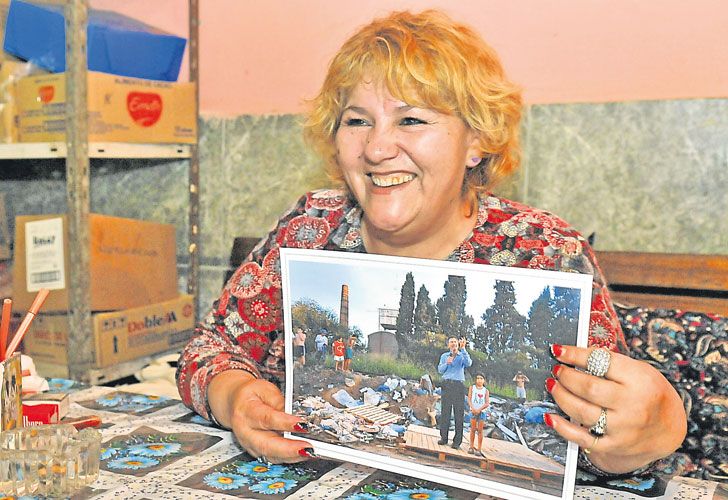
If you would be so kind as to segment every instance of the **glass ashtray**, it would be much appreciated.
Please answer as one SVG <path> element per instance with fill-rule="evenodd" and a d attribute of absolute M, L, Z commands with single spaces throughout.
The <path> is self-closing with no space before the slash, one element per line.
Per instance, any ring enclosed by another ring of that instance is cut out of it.
<path fill-rule="evenodd" d="M 89 427 L 78 432 L 71 424 L 55 424 L 23 428 L 0 432 L 0 496 L 41 495 L 49 497 L 66 497 L 95 481 L 99 473 L 101 434 L 98 430 Z"/>

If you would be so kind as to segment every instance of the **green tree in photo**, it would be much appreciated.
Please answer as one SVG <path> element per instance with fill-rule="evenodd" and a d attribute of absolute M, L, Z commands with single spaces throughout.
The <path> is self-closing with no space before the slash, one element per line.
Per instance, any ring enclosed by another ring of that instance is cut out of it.
<path fill-rule="evenodd" d="M 437 300 L 437 315 L 441 331 L 448 337 L 459 337 L 467 334 L 465 319 L 465 307 L 467 295 L 465 277 L 450 275 L 444 285 L 444 293 L 442 297 Z"/>
<path fill-rule="evenodd" d="M 506 351 L 521 348 L 530 343 L 527 339 L 527 333 L 526 318 L 518 312 L 515 306 L 516 300 L 514 287 L 511 281 L 496 280 L 494 303 L 482 314 L 482 324 L 477 328 L 476 338 L 482 349 L 492 358 Z"/>
<path fill-rule="evenodd" d="M 438 331 L 437 322 L 436 310 L 429 296 L 429 290 L 422 284 L 417 294 L 416 303 L 414 314 L 414 337 L 418 342 L 427 341 L 431 335 Z"/>
<path fill-rule="evenodd" d="M 554 320 L 554 311 L 552 307 L 552 300 L 549 286 L 545 287 L 537 299 L 532 304 L 530 308 L 528 322 L 528 329 L 531 339 L 536 350 L 536 364 L 539 368 L 546 366 L 550 363 L 550 358 L 548 353 L 549 345 L 553 340 L 552 335 L 552 331 Z"/>
<path fill-rule="evenodd" d="M 395 335 L 399 346 L 398 355 L 399 358 L 406 352 L 409 344 L 413 337 L 414 327 L 414 319 L 415 297 L 414 278 L 412 272 L 407 272 L 401 291 L 399 310 L 397 318 Z"/>

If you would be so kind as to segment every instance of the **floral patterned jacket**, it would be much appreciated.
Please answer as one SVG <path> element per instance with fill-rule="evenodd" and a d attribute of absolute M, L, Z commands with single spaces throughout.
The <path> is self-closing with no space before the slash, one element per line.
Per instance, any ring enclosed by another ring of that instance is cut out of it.
<path fill-rule="evenodd" d="M 209 383 L 214 376 L 226 370 L 241 369 L 282 386 L 284 378 L 284 362 L 281 279 L 279 248 L 285 247 L 366 253 L 360 233 L 362 210 L 346 191 L 323 190 L 305 194 L 279 221 L 275 228 L 258 245 L 230 279 L 210 312 L 197 328 L 195 334 L 181 355 L 177 373 L 178 388 L 185 404 L 209 420 L 211 415 L 206 396 Z M 477 223 L 470 236 L 449 255 L 449 261 L 565 271 L 594 274 L 589 334 L 589 344 L 621 351 L 627 350 L 623 334 L 601 271 L 596 262 L 593 251 L 583 237 L 564 221 L 550 213 L 491 195 L 484 195 L 480 197 Z"/>

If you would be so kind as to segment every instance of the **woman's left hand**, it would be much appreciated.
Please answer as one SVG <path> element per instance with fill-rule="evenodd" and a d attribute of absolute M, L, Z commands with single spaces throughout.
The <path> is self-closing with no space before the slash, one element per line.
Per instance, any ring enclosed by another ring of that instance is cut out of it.
<path fill-rule="evenodd" d="M 559 406 L 572 420 L 568 420 L 555 414 L 545 414 L 545 421 L 566 439 L 589 451 L 589 460 L 600 469 L 612 473 L 627 473 L 668 455 L 678 448 L 686 435 L 687 420 L 680 396 L 660 372 L 646 362 L 632 359 L 619 353 L 611 352 L 611 361 L 606 375 L 602 378 L 577 370 L 571 366 L 585 370 L 588 356 L 594 348 L 553 345 L 552 352 L 561 364 L 553 368 L 554 379 L 547 379 L 547 388 Z M 588 431 L 599 419 L 602 409 L 606 409 L 607 422 L 605 434 L 598 439 Z"/>

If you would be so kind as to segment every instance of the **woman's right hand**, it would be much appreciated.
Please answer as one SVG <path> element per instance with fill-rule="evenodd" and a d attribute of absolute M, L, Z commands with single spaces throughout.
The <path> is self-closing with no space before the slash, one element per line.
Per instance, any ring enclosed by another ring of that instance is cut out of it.
<path fill-rule="evenodd" d="M 215 376 L 208 387 L 208 400 L 213 413 L 220 424 L 231 429 L 241 445 L 248 453 L 257 458 L 263 457 L 268 461 L 275 463 L 290 463 L 299 462 L 315 456 L 311 445 L 305 441 L 283 438 L 281 433 L 285 431 L 300 432 L 305 431 L 305 424 L 300 418 L 284 413 L 284 397 L 276 386 L 268 381 L 257 379 L 249 373 L 241 370 L 229 370 Z"/>

